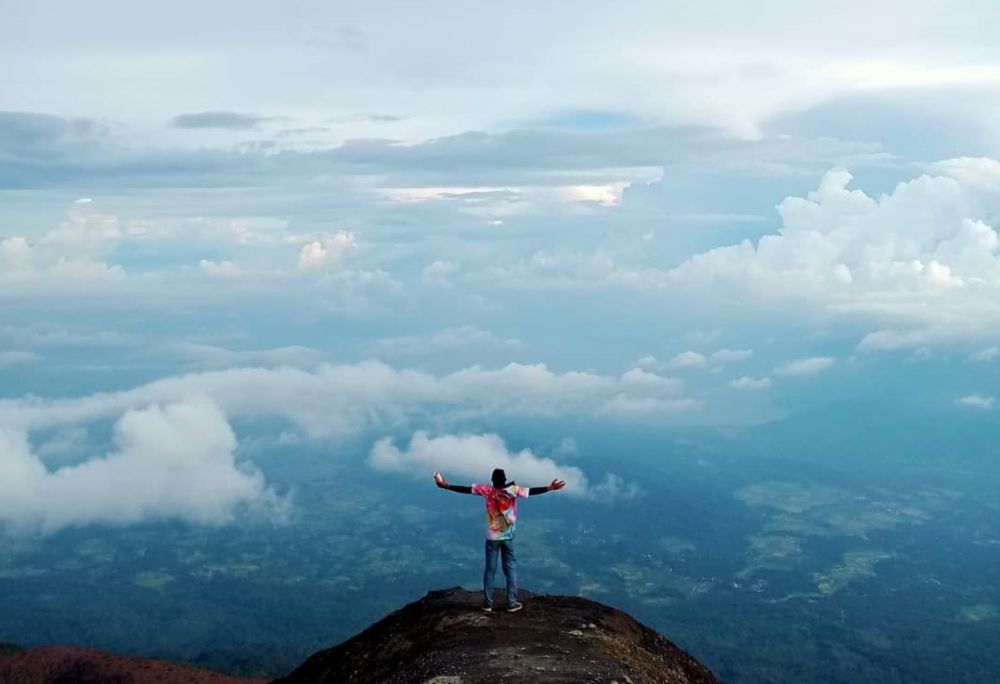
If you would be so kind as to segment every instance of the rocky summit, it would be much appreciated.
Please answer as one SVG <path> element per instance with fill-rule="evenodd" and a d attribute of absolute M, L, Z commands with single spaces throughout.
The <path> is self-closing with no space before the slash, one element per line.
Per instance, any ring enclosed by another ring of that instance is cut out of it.
<path fill-rule="evenodd" d="M 718 679 L 703 665 L 668 640 L 621 611 L 584 598 L 521 593 L 522 609 L 510 614 L 499 599 L 492 613 L 481 610 L 482 594 L 455 588 L 432 592 L 379 621 L 346 642 L 314 654 L 290 674 L 275 680 L 272 684 L 468 684 L 508 682 L 587 684 L 718 684 Z M 132 658 L 94 650 L 63 647 L 47 647 L 25 650 L 7 645 L 0 650 L 0 684 L 263 684 L 268 678 L 240 678 L 161 661 Z"/>
<path fill-rule="evenodd" d="M 489 682 L 587 683 L 710 684 L 719 682 L 712 672 L 674 644 L 619 610 L 579 597 L 536 595 L 521 591 L 523 610 L 509 614 L 499 600 L 493 612 L 481 611 L 482 594 L 455 588 L 432 592 L 378 622 L 342 644 L 317 653 L 275 684 L 338 684 L 346 682 L 367 683 L 475 684 Z"/>

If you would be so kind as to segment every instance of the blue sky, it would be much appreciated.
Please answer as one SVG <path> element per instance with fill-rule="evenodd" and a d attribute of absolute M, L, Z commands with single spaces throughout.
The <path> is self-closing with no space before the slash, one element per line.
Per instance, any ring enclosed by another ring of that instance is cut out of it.
<path fill-rule="evenodd" d="M 754 424 L 853 396 L 920 392 L 949 410 L 994 411 L 1000 348 L 1000 59 L 992 29 L 1000 19 L 995 3 L 839 3 L 615 3 L 402 3 L 245 2 L 70 3 L 3 0 L 0 33 L 0 421 L 0 487 L 30 493 L 31 504 L 0 506 L 0 522 L 31 529 L 163 517 L 222 522 L 239 506 L 275 501 L 264 477 L 241 459 L 235 420 L 281 418 L 289 428 L 274 438 L 336 441 L 365 432 L 410 432 L 410 445 L 372 446 L 371 467 L 435 469 L 433 453 L 467 449 L 469 476 L 499 459 L 497 440 L 477 432 L 483 415 L 572 417 L 673 426 Z M 506 456 L 532 472 L 627 492 L 613 471 L 581 474 L 555 456 L 531 452 Z M 174 480 L 150 487 L 142 472 L 182 457 L 161 445 L 174 441 L 192 447 Z M 103 506 L 100 491 L 137 484 L 135 501 L 120 510 Z M 101 421 L 118 425 L 107 439 L 90 434 Z"/>

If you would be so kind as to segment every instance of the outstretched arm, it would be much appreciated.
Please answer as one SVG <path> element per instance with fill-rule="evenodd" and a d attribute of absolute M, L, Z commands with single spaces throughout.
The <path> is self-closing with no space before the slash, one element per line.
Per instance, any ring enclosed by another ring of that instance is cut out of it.
<path fill-rule="evenodd" d="M 539 495 L 551 491 L 555 491 L 565 487 L 565 481 L 554 479 L 548 486 L 533 487 L 529 489 L 529 496 Z"/>
<path fill-rule="evenodd" d="M 434 476 L 435 482 L 438 487 L 444 489 L 458 493 L 468 494 L 472 494 L 472 486 L 454 485 L 449 484 L 445 478 L 439 473 L 435 473 Z"/>

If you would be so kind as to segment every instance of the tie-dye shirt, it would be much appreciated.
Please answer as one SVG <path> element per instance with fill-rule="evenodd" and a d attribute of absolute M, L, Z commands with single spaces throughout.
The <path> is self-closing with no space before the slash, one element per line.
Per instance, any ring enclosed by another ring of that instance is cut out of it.
<path fill-rule="evenodd" d="M 517 514 L 517 498 L 529 496 L 529 488 L 515 485 L 502 489 L 496 488 L 489 484 L 472 484 L 472 493 L 484 496 L 486 506 L 487 520 L 486 539 L 491 540 L 509 540 L 513 538 Z"/>

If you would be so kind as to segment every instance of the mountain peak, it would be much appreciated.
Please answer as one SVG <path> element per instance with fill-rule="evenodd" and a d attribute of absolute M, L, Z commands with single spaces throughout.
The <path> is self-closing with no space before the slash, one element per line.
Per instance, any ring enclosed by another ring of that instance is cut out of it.
<path fill-rule="evenodd" d="M 624 682 L 659 684 L 718 684 L 717 678 L 702 664 L 668 640 L 621 611 L 581 597 L 535 595 L 523 590 L 519 593 L 525 609 L 509 615 L 500 602 L 492 613 L 481 612 L 482 595 L 457 588 L 429 592 L 425 597 L 398 610 L 342 644 L 317 653 L 275 684 L 380 683 L 470 684 L 514 680 L 544 683 Z"/>

